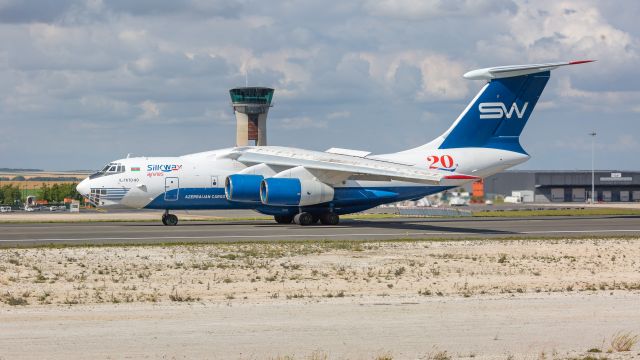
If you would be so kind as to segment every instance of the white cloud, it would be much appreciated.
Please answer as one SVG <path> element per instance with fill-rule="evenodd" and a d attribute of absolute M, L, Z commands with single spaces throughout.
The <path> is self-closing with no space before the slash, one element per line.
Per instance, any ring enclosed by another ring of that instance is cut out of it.
<path fill-rule="evenodd" d="M 304 116 L 306 117 L 292 118 L 284 118 L 280 120 L 280 127 L 284 129 L 291 130 L 308 129 L 312 129 L 327 128 L 327 125 L 326 121 L 322 121 L 314 120 L 313 118 Z"/>
<path fill-rule="evenodd" d="M 640 149 L 640 143 L 635 136 L 629 134 L 625 134 L 617 137 L 616 141 L 615 141 L 608 146 L 612 151 L 625 152 L 635 152 L 637 153 Z"/>
<path fill-rule="evenodd" d="M 436 113 L 428 111 L 424 111 L 426 112 L 423 112 L 421 117 L 421 121 L 425 123 L 435 123 L 439 121 L 439 117 Z"/>
<path fill-rule="evenodd" d="M 635 111 L 636 107 L 635 104 L 640 103 L 640 91 L 590 91 L 578 89 L 573 86 L 571 80 L 567 77 L 562 77 L 558 82 L 558 87 L 557 92 L 561 97 L 581 103 L 582 106 L 590 111 Z"/>
<path fill-rule="evenodd" d="M 118 34 L 118 38 L 121 40 L 126 42 L 137 43 L 144 41 L 147 35 L 147 31 L 143 30 L 125 29 Z"/>
<path fill-rule="evenodd" d="M 160 110 L 159 106 L 155 102 L 148 100 L 146 100 L 139 104 L 139 106 L 142 110 L 143 112 L 140 116 L 141 119 L 150 119 L 157 118 L 160 114 Z"/>
<path fill-rule="evenodd" d="M 584 59 L 599 59 L 604 61 L 599 66 L 615 67 L 622 63 L 638 60 L 637 47 L 639 42 L 629 34 L 611 25 L 603 17 L 597 7 L 597 3 L 592 1 L 576 1 L 572 0 L 558 1 L 553 0 L 531 1 L 519 0 L 517 13 L 506 17 L 507 33 L 500 33 L 478 42 L 477 49 L 483 54 L 497 56 L 502 59 L 523 58 L 527 61 L 542 61 Z"/>
<path fill-rule="evenodd" d="M 627 134 L 616 135 L 608 132 L 598 132 L 594 146 L 599 157 L 604 156 L 608 153 L 613 152 L 619 153 L 636 152 L 640 149 L 640 142 L 633 135 Z M 581 137 L 575 137 L 554 141 L 553 147 L 563 149 L 567 149 L 571 151 L 586 153 L 590 154 L 592 146 L 591 139 L 585 132 Z M 625 167 L 617 164 L 612 167 Z M 608 167 L 604 165 L 600 167 Z"/>
<path fill-rule="evenodd" d="M 370 76 L 388 86 L 395 85 L 402 88 L 403 83 L 395 84 L 397 71 L 403 65 L 410 65 L 420 70 L 420 88 L 412 97 L 422 101 L 447 100 L 455 100 L 465 98 L 468 94 L 469 82 L 461 77 L 467 67 L 461 62 L 450 58 L 444 55 L 428 53 L 420 50 L 409 50 L 396 53 L 376 53 L 368 52 L 348 55 L 349 57 L 362 59 L 368 62 Z"/>
<path fill-rule="evenodd" d="M 553 101 L 539 101 L 536 105 L 535 109 L 538 110 L 548 110 L 557 108 L 558 105 Z"/>
<path fill-rule="evenodd" d="M 351 116 L 351 113 L 352 112 L 344 110 L 346 111 L 337 111 L 329 113 L 327 116 L 328 119 L 334 119 L 347 118 Z"/>
<path fill-rule="evenodd" d="M 365 8 L 374 15 L 404 19 L 415 20 L 439 17 L 456 16 L 486 16 L 496 12 L 511 11 L 515 10 L 515 4 L 510 0 L 370 0 L 365 3 Z"/>

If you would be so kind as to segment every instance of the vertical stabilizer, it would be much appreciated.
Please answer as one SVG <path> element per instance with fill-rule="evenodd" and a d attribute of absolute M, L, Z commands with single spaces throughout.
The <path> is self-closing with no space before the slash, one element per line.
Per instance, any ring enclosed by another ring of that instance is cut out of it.
<path fill-rule="evenodd" d="M 519 142 L 519 137 L 537 102 L 550 76 L 549 70 L 540 73 L 495 79 L 488 83 L 461 116 L 443 136 L 444 140 L 438 148 L 443 149 L 477 147 L 484 147 L 501 149 L 525 153 Z"/>
<path fill-rule="evenodd" d="M 591 62 L 595 60 L 581 60 L 578 61 L 494 67 L 474 70 L 467 73 L 463 76 L 468 79 L 489 81 L 454 123 L 439 139 L 439 149 L 465 148 L 476 147 L 502 149 L 526 154 L 519 142 L 519 137 L 542 93 L 550 76 L 550 71 L 562 66 L 581 64 Z"/>

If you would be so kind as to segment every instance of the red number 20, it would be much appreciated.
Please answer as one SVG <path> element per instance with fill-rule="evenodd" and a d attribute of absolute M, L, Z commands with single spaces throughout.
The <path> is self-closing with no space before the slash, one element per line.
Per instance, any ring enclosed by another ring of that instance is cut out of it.
<path fill-rule="evenodd" d="M 429 166 L 430 169 L 438 169 L 439 167 L 446 168 L 444 169 L 452 168 L 454 164 L 454 162 L 453 158 L 449 155 L 444 155 L 440 156 L 434 155 L 436 156 L 429 156 L 426 160 L 430 163 Z"/>

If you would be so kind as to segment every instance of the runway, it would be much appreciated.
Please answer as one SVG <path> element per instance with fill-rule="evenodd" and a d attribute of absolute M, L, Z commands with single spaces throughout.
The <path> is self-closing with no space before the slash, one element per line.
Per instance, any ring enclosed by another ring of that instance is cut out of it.
<path fill-rule="evenodd" d="M 271 221 L 249 221 L 183 222 L 174 227 L 164 226 L 160 223 L 122 222 L 15 224 L 0 224 L 0 247 L 28 246 L 54 244 L 59 245 L 145 244 L 190 242 L 205 243 L 244 241 L 310 240 L 314 239 L 347 240 L 378 240 L 408 238 L 491 238 L 567 236 L 598 236 L 625 235 L 640 236 L 640 216 L 574 216 L 570 217 L 492 218 L 419 218 L 367 220 L 343 220 L 339 226 L 316 226 L 278 225 Z"/>

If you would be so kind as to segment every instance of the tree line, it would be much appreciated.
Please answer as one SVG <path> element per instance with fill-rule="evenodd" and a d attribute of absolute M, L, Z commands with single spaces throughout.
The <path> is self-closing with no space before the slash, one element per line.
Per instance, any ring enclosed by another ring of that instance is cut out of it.
<path fill-rule="evenodd" d="M 61 203 L 66 198 L 73 198 L 79 200 L 83 197 L 75 189 L 77 183 L 64 183 L 49 185 L 43 183 L 41 187 L 36 190 L 36 198 L 39 200 L 46 200 L 50 203 Z M 25 203 L 27 195 L 19 186 L 8 184 L 0 187 L 0 204 L 6 204 L 10 205 L 15 204 L 17 200 L 21 203 Z"/>
<path fill-rule="evenodd" d="M 39 176 L 35 177 L 29 177 L 28 181 L 78 181 L 82 180 L 77 177 L 73 177 L 45 176 Z M 12 178 L 8 177 L 0 177 L 0 181 L 27 181 L 27 179 L 23 176 L 21 175 L 17 175 Z"/>

